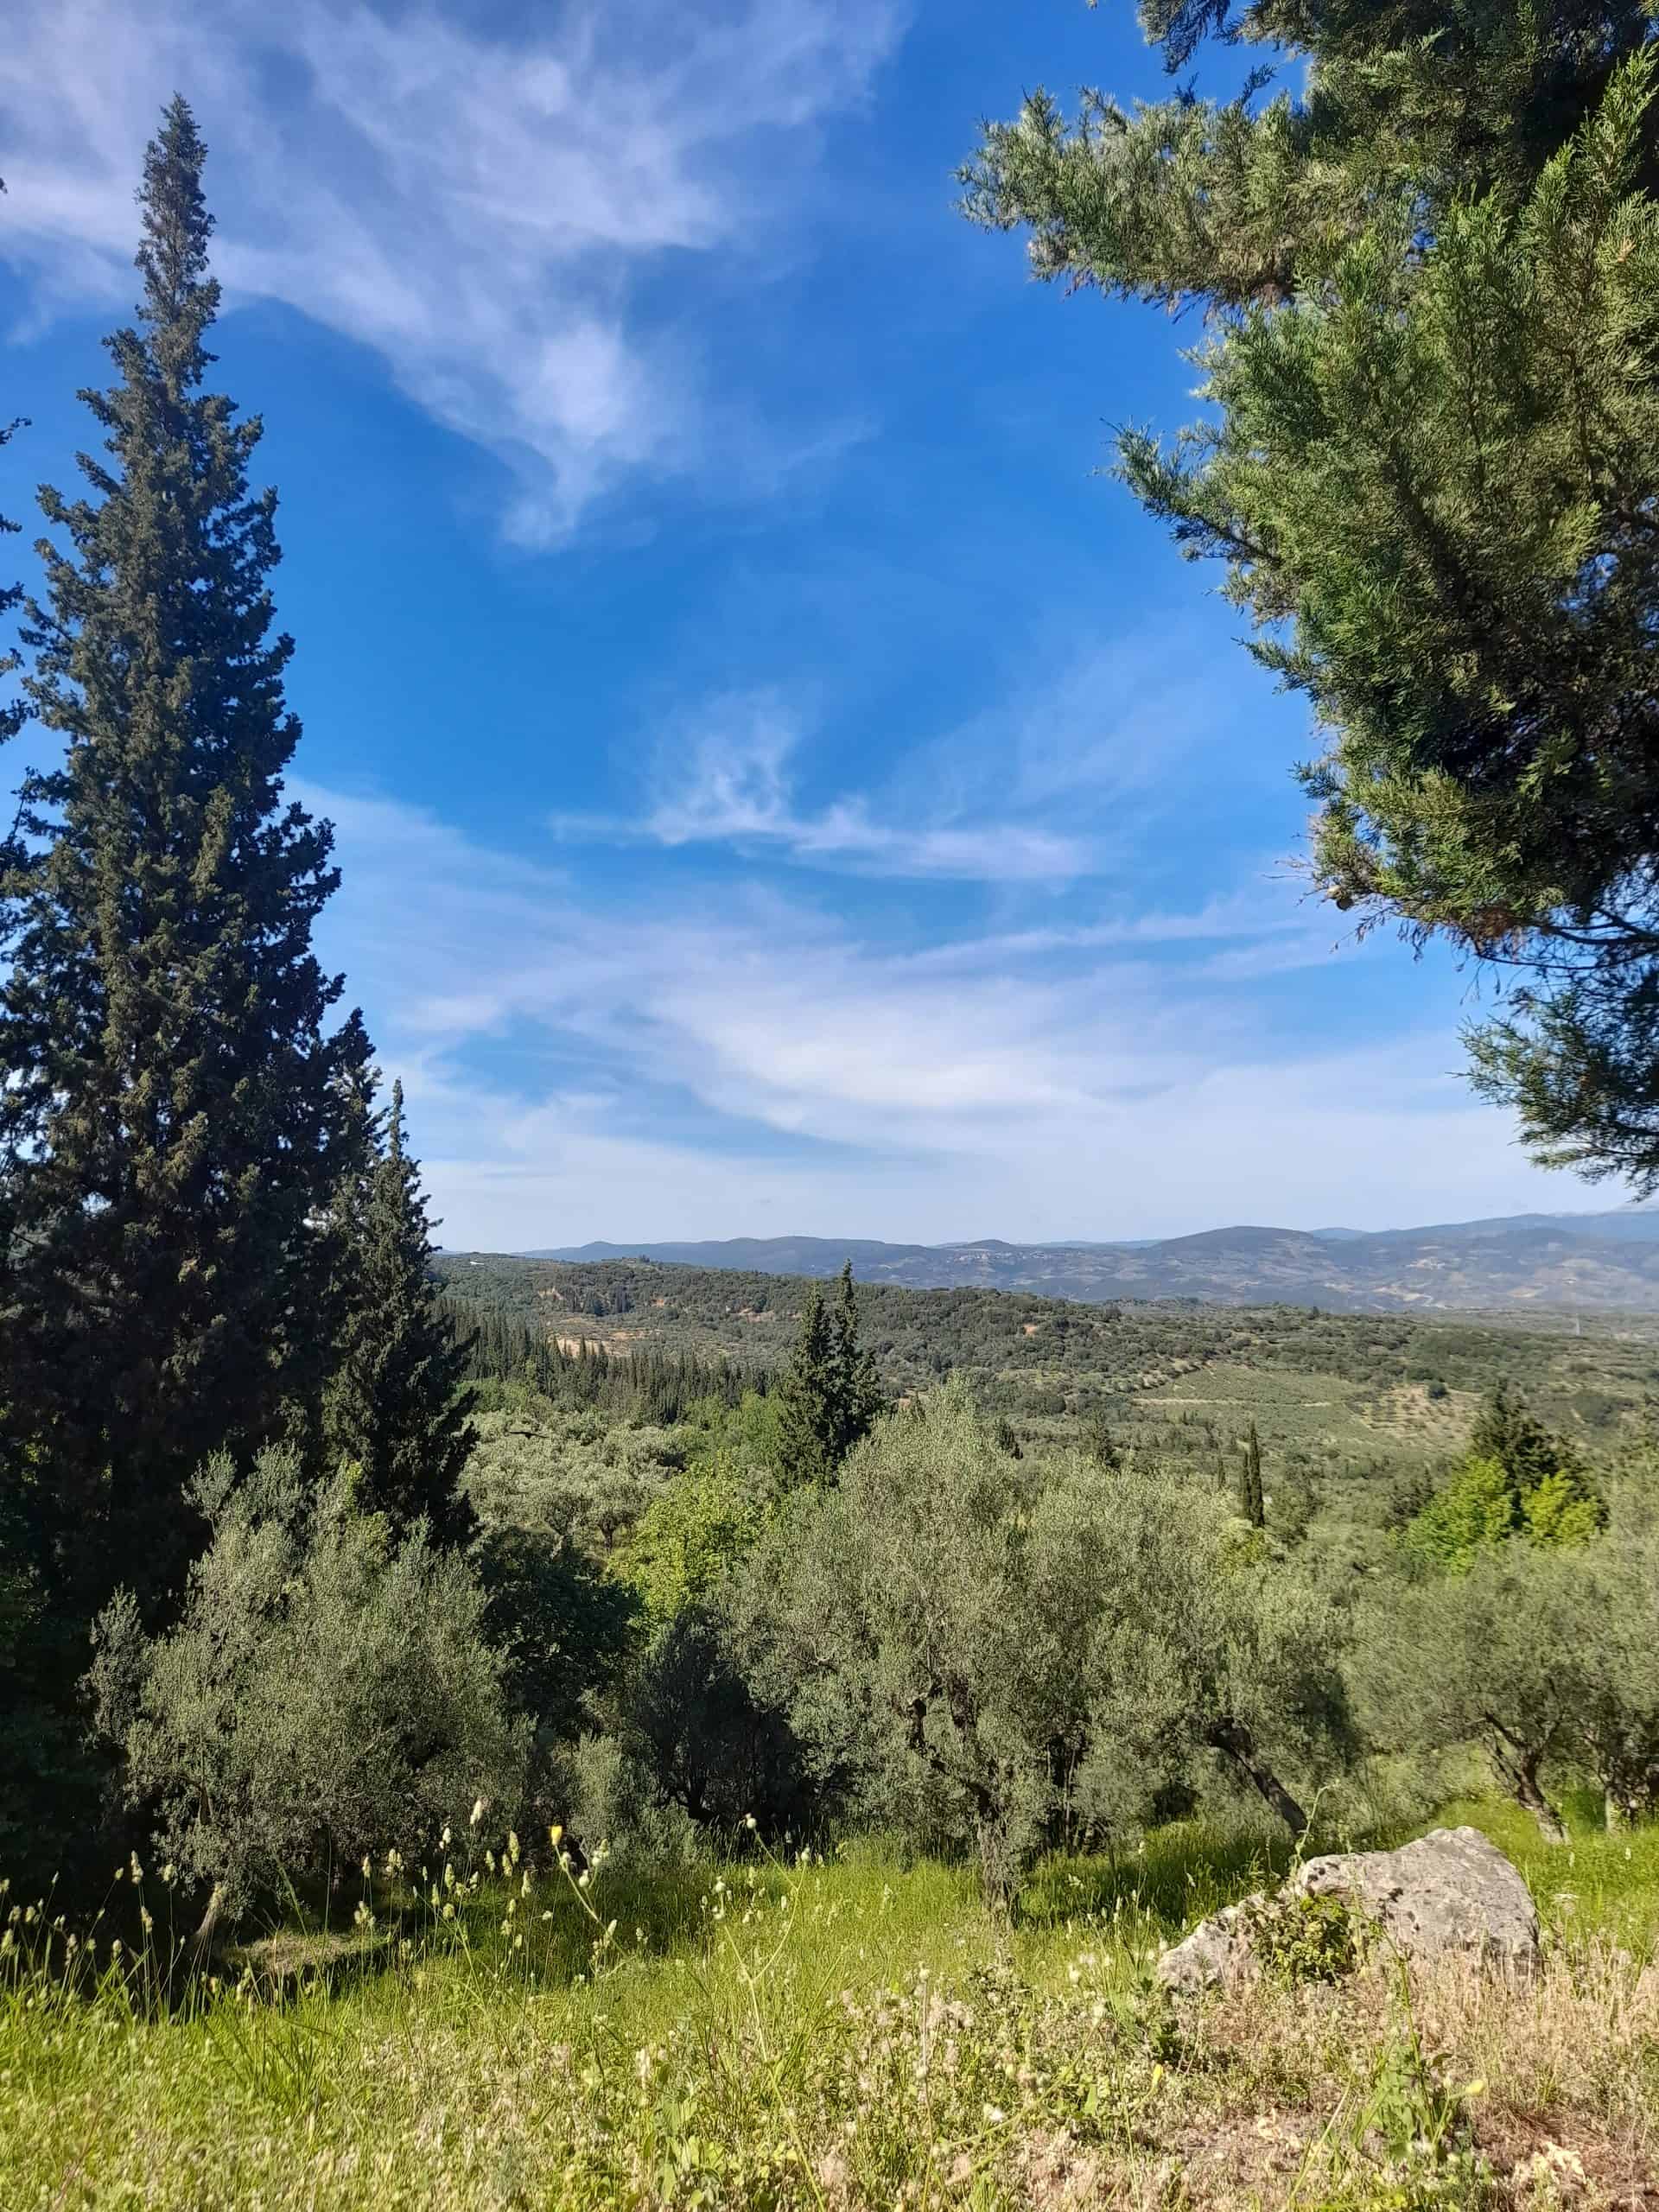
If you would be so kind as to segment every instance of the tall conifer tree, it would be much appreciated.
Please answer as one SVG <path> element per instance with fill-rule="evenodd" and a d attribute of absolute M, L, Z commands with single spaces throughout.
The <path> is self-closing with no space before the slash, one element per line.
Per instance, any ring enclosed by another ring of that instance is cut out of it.
<path fill-rule="evenodd" d="M 1248 1431 L 1241 1474 L 1240 1496 L 1243 1516 L 1253 1529 L 1264 1529 L 1266 1524 L 1265 1497 L 1262 1483 L 1262 1459 L 1259 1436 L 1255 1423 L 1252 1420 Z"/>
<path fill-rule="evenodd" d="M 800 1326 L 791 1359 L 779 1385 L 779 1460 L 785 1480 L 792 1485 L 824 1481 L 836 1465 L 834 1448 L 836 1424 L 834 1334 L 820 1287 L 815 1281 L 806 1291 Z"/>
<path fill-rule="evenodd" d="M 873 1355 L 861 1343 L 851 1260 L 845 1262 L 839 1281 L 832 1330 L 832 1359 L 834 1370 L 836 1430 L 833 1449 L 837 1464 L 870 1431 L 881 1408 L 882 1397 Z"/>
<path fill-rule="evenodd" d="M 346 1249 L 353 1301 L 325 1403 L 325 1435 L 331 1450 L 361 1468 L 361 1502 L 403 1526 L 424 1515 L 441 1542 L 463 1541 L 474 1526 L 471 1508 L 457 1487 L 471 1447 L 470 1395 L 461 1389 L 468 1354 L 445 1318 L 429 1270 L 431 1227 L 417 1166 L 406 1150 L 402 1085 L 395 1084 Z"/>
<path fill-rule="evenodd" d="M 779 1386 L 779 1463 L 786 1481 L 795 1484 L 830 1480 L 854 1445 L 869 1432 L 881 1408 L 881 1395 L 872 1356 L 860 1344 L 855 1296 L 849 1262 L 842 1269 L 833 1311 L 815 1282 L 808 1289 L 793 1356 Z"/>
<path fill-rule="evenodd" d="M 138 321 L 109 339 L 115 382 L 82 395 L 104 433 L 104 457 L 83 455 L 84 497 L 42 492 L 43 512 L 67 543 L 45 543 L 46 605 L 31 607 L 29 704 L 66 747 L 60 766 L 25 778 L 21 795 L 26 847 L 6 856 L 10 966 L 0 1001 L 0 1480 L 37 1467 L 58 1528 L 57 1571 L 100 1595 L 114 1571 L 153 1595 L 175 1580 L 194 1535 L 180 1501 L 181 1483 L 213 1449 L 247 1450 L 321 1389 L 321 1354 L 328 1337 L 327 1243 L 315 1231 L 338 1174 L 347 1076 L 368 1057 L 359 1017 L 328 1027 L 340 989 L 312 956 L 311 927 L 335 884 L 330 828 L 282 798 L 299 731 L 282 688 L 292 642 L 272 632 L 275 493 L 251 491 L 247 472 L 262 427 L 205 386 L 219 289 L 208 270 L 202 142 L 188 105 L 175 98 L 144 160 Z"/>

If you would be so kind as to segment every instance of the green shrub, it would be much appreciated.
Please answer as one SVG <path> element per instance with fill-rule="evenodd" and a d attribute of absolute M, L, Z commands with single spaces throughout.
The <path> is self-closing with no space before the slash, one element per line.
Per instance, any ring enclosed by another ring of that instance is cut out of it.
<path fill-rule="evenodd" d="M 1360 1963 L 1364 1947 L 1363 1927 L 1345 1899 L 1330 1895 L 1281 1895 L 1247 1904 L 1241 1915 L 1247 1926 L 1252 1955 L 1265 1974 L 1287 1986 L 1338 1982 L 1348 1977 Z"/>
<path fill-rule="evenodd" d="M 232 1915 L 291 1880 L 315 1879 L 390 1846 L 411 1847 L 480 1797 L 511 1806 L 524 1786 L 528 1732 L 506 1716 L 503 1659 L 485 1639 L 485 1596 L 464 1560 L 431 1549 L 422 1525 L 396 1543 L 379 1518 L 356 1514 L 343 1481 L 315 1497 L 285 1454 L 267 1451 L 241 1483 L 226 1459 L 212 1461 L 194 1481 L 192 1502 L 209 1524 L 209 1542 L 192 1569 L 181 1620 L 166 1634 L 147 1635 L 130 1596 L 121 1593 L 100 1618 L 91 1685 L 99 1728 L 124 1754 L 125 1795 L 150 1821 L 155 1851 Z"/>
<path fill-rule="evenodd" d="M 752 1478 L 724 1454 L 697 1463 L 667 1484 L 643 1514 L 620 1554 L 619 1572 L 641 1600 L 648 1618 L 658 1624 L 669 1624 L 689 1606 L 709 1599 L 759 1538 L 766 1522 L 766 1502 Z"/>

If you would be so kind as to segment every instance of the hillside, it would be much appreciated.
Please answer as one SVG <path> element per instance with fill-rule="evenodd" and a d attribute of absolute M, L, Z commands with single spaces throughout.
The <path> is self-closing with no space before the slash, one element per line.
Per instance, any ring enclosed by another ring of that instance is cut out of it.
<path fill-rule="evenodd" d="M 1554 1308 L 1659 1313 L 1659 1212 L 1629 1207 L 1600 1215 L 1535 1215 L 1371 1233 L 1238 1225 L 1151 1243 L 1024 1244 L 991 1239 L 937 1246 L 801 1236 L 646 1245 L 632 1249 L 603 1243 L 526 1255 L 588 1262 L 642 1258 L 663 1263 L 771 1274 L 831 1275 L 849 1258 L 860 1280 L 918 1289 L 973 1286 L 1094 1303 L 1176 1297 L 1240 1305 L 1287 1301 L 1338 1312 Z"/>
<path fill-rule="evenodd" d="M 1659 1382 L 1659 1325 L 1642 1315 L 1590 1315 L 1575 1323 L 1535 1311 L 1518 1315 L 1332 1313 L 1287 1304 L 1249 1307 L 1192 1300 L 1088 1304 L 967 1286 L 923 1291 L 868 1282 L 859 1288 L 861 1325 L 889 1392 L 912 1395 L 961 1371 L 982 1402 L 1033 1434 L 1073 1435 L 1079 1422 L 1103 1417 L 1123 1442 L 1218 1470 L 1251 1420 L 1269 1451 L 1312 1477 L 1383 1480 L 1440 1459 L 1463 1438 L 1480 1396 L 1501 1378 L 1516 1383 L 1542 1415 L 1599 1452 Z M 493 1311 L 565 1347 L 723 1358 L 754 1373 L 775 1372 L 790 1356 L 805 1287 L 801 1278 L 648 1262 L 564 1262 L 499 1255 L 448 1255 L 437 1270 L 465 1319 Z"/>

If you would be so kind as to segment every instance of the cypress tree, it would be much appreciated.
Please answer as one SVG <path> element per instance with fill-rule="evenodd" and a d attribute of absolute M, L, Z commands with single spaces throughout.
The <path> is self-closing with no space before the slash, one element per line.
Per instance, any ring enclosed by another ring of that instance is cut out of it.
<path fill-rule="evenodd" d="M 1255 1423 L 1252 1421 L 1249 1427 L 1241 1475 L 1241 1506 L 1244 1517 L 1252 1528 L 1262 1529 L 1266 1526 L 1265 1501 L 1262 1484 L 1261 1448 Z"/>
<path fill-rule="evenodd" d="M 22 725 L 27 709 L 21 697 L 0 701 L 0 743 L 16 734 Z M 15 584 L 0 585 L 0 615 L 10 615 L 21 605 L 23 596 L 22 587 Z M 18 655 L 9 651 L 0 655 L 0 676 L 10 676 L 20 665 Z M 0 515 L 0 536 L 17 535 L 21 525 L 4 515 Z M 9 424 L 0 423 L 0 448 L 9 443 L 20 424 L 15 421 Z M 10 846 L 0 845 L 0 866 L 10 857 Z"/>
<path fill-rule="evenodd" d="M 781 1473 L 790 1484 L 830 1481 L 854 1445 L 869 1432 L 883 1402 L 872 1356 L 860 1343 L 855 1295 L 849 1262 L 841 1273 L 833 1312 L 816 1282 L 808 1287 L 792 1359 L 779 1384 L 779 1457 Z"/>
<path fill-rule="evenodd" d="M 779 1461 L 783 1479 L 791 1486 L 827 1480 L 837 1463 L 834 1449 L 837 1431 L 835 1333 L 818 1285 L 814 1281 L 807 1289 L 799 1330 L 791 1362 L 779 1386 Z"/>
<path fill-rule="evenodd" d="M 328 1028 L 341 989 L 312 956 L 311 927 L 335 884 L 331 829 L 282 797 L 300 730 L 283 696 L 291 640 L 272 633 L 275 493 L 251 491 L 247 473 L 262 428 L 205 385 L 219 289 L 209 273 L 202 143 L 188 105 L 175 98 L 145 155 L 137 321 L 107 340 L 116 380 L 82 396 L 104 434 L 103 456 L 83 455 L 84 497 L 42 490 L 42 512 L 67 543 L 42 543 L 47 603 L 29 606 L 29 705 L 66 745 L 60 766 L 22 779 L 20 841 L 4 856 L 10 963 L 0 998 L 0 1478 L 16 1484 L 34 1466 L 54 1520 L 56 1573 L 96 1605 L 117 1573 L 151 1599 L 180 1573 L 195 1533 L 180 1502 L 181 1483 L 212 1450 L 246 1452 L 318 1395 L 327 1327 L 328 1251 L 315 1229 L 337 1176 L 350 1074 L 368 1055 L 359 1017 Z"/>
<path fill-rule="evenodd" d="M 1121 1447 L 1104 1413 L 1097 1411 L 1090 1418 L 1084 1431 L 1084 1447 L 1085 1453 L 1103 1471 L 1114 1474 L 1121 1471 L 1123 1465 Z"/>
<path fill-rule="evenodd" d="M 332 1454 L 354 1461 L 360 1471 L 360 1500 L 401 1527 L 424 1515 L 440 1542 L 464 1541 L 475 1527 L 472 1510 L 458 1487 L 471 1447 L 470 1393 L 462 1388 L 468 1353 L 446 1320 L 430 1271 L 431 1228 L 417 1165 L 406 1148 L 402 1085 L 394 1083 L 389 1115 L 375 1119 L 375 1156 L 360 1198 L 354 1180 L 347 1188 L 357 1216 L 348 1245 L 353 1300 L 324 1402 L 324 1434 Z"/>
<path fill-rule="evenodd" d="M 832 1327 L 833 1435 L 831 1442 L 836 1465 L 870 1431 L 881 1409 L 882 1397 L 873 1355 L 861 1344 L 857 1309 L 851 1262 L 845 1262 L 840 1276 Z"/>

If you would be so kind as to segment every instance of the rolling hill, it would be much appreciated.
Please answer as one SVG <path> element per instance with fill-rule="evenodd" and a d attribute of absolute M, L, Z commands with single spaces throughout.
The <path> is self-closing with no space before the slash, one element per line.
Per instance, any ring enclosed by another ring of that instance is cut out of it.
<path fill-rule="evenodd" d="M 1552 1309 L 1659 1313 L 1659 1211 L 1629 1207 L 1599 1215 L 1532 1215 L 1379 1232 L 1307 1231 L 1244 1224 L 1149 1243 L 1038 1244 L 984 1239 L 936 1246 L 801 1236 L 625 1246 L 602 1243 L 540 1251 L 524 1256 L 592 1262 L 621 1259 L 772 1274 L 829 1276 L 850 1258 L 859 1280 L 914 1288 L 975 1287 L 1020 1291 L 1085 1302 L 1188 1298 L 1232 1304 L 1295 1303 L 1344 1311 Z"/>

